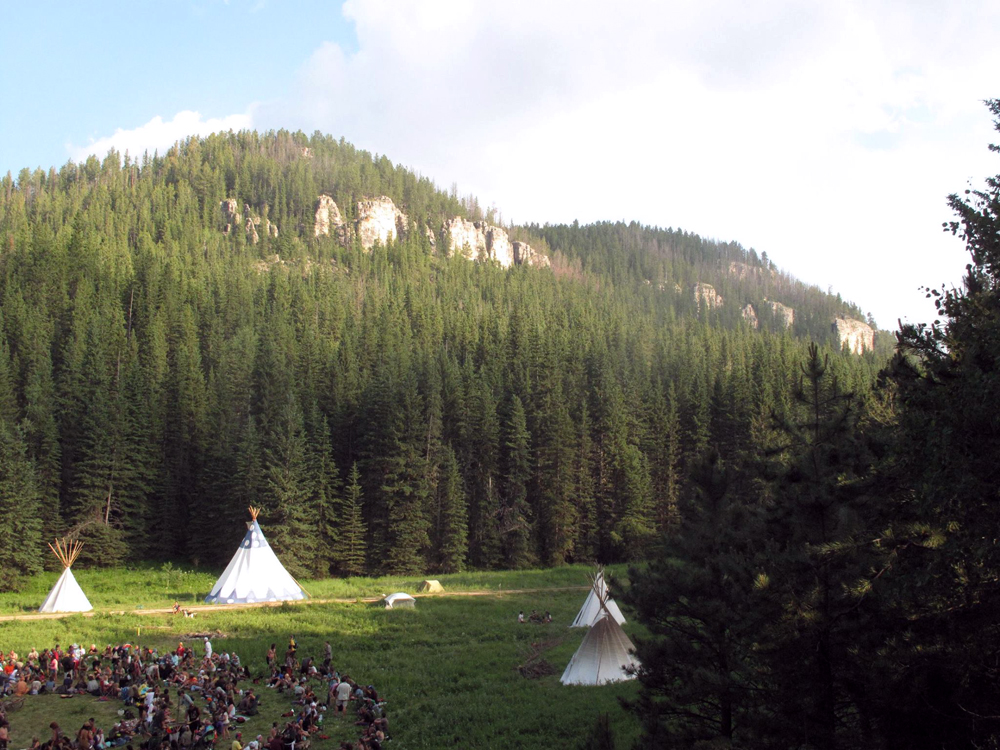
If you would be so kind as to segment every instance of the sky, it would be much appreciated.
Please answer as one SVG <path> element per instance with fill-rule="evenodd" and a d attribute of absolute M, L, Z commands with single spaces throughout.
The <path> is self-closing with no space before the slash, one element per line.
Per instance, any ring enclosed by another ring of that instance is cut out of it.
<path fill-rule="evenodd" d="M 486 2 L 447 0 L 227 0 L 29 3 L 0 0 L 0 47 L 5 53 L 0 82 L 0 174 L 104 155 L 110 147 L 133 154 L 164 149 L 186 136 L 230 129 L 323 131 L 390 159 L 497 210 L 506 223 L 624 220 L 675 228 L 765 252 L 781 269 L 855 303 L 884 327 L 933 320 L 934 310 L 921 288 L 958 285 L 968 257 L 960 240 L 941 230 L 951 217 L 945 198 L 1000 172 L 987 144 L 1000 141 L 982 100 L 1000 97 L 1000 4 L 992 0 L 826 0 L 618 0 L 510 0 Z"/>

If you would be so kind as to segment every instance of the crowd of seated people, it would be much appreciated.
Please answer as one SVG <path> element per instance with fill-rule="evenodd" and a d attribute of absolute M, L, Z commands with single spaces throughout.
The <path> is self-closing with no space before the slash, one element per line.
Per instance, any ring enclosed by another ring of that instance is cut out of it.
<path fill-rule="evenodd" d="M 322 663 L 313 657 L 298 658 L 296 641 L 291 639 L 283 661 L 279 662 L 274 644 L 268 652 L 268 672 L 255 679 L 236 653 L 215 653 L 209 639 L 205 637 L 198 654 L 182 642 L 168 654 L 127 643 L 100 649 L 93 645 L 88 649 L 76 644 L 64 649 L 58 646 L 38 652 L 35 648 L 23 657 L 12 651 L 1 655 L 0 695 L 23 699 L 39 694 L 88 695 L 101 701 L 120 700 L 119 719 L 106 733 L 92 718 L 74 734 L 64 733 L 54 721 L 50 726 L 51 734 L 44 742 L 34 737 L 31 750 L 105 750 L 116 747 L 146 750 L 192 750 L 219 746 L 225 750 L 308 750 L 310 738 L 320 731 L 327 710 L 342 715 L 352 706 L 361 732 L 357 741 L 341 745 L 352 750 L 382 750 L 389 729 L 384 706 L 373 686 L 362 686 L 332 667 L 332 649 L 327 642 Z M 268 737 L 259 735 L 245 743 L 236 725 L 259 713 L 260 699 L 255 686 L 262 681 L 280 693 L 287 693 L 293 705 L 283 730 L 274 723 Z M 0 710 L 0 750 L 8 750 L 9 718 Z M 240 682 L 253 683 L 240 690 Z"/>

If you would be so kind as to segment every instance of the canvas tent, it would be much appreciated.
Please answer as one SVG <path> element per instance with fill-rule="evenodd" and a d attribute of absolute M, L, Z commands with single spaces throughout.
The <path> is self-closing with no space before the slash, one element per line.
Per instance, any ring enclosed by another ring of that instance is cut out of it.
<path fill-rule="evenodd" d="M 418 590 L 423 593 L 443 593 L 444 589 L 438 580 L 425 580 L 420 585 Z"/>
<path fill-rule="evenodd" d="M 571 627 L 591 627 L 602 614 L 602 600 L 607 611 L 616 621 L 620 625 L 627 621 L 610 595 L 605 582 L 603 569 L 599 568 L 594 576 L 593 584 L 585 601 Z"/>
<path fill-rule="evenodd" d="M 71 570 L 72 565 L 78 557 L 83 545 L 78 541 L 68 542 L 56 540 L 48 545 L 63 565 L 62 573 L 39 609 L 40 612 L 82 612 L 92 610 L 92 606 L 76 580 Z"/>
<path fill-rule="evenodd" d="M 634 679 L 636 675 L 626 672 L 626 667 L 639 667 L 639 662 L 631 652 L 634 646 L 617 621 L 604 611 L 586 634 L 580 646 L 571 659 L 560 679 L 561 683 L 569 685 L 601 685 L 606 683 Z"/>
<path fill-rule="evenodd" d="M 409 608 L 413 609 L 416 601 L 414 597 L 408 594 L 401 592 L 390 594 L 383 601 L 385 609 Z"/>
<path fill-rule="evenodd" d="M 307 595 L 282 565 L 264 536 L 257 521 L 259 508 L 250 507 L 251 520 L 247 525 L 247 531 L 237 551 L 205 600 L 209 603 L 251 603 L 255 602 L 301 600 Z"/>

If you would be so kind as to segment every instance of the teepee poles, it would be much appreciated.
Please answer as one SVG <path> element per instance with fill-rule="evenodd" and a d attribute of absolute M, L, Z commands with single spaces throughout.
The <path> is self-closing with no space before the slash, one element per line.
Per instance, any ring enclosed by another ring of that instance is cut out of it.
<path fill-rule="evenodd" d="M 47 544 L 62 564 L 64 568 L 70 568 L 78 557 L 83 546 L 82 542 L 78 540 L 58 539 L 58 538 L 54 540 L 54 543 Z"/>

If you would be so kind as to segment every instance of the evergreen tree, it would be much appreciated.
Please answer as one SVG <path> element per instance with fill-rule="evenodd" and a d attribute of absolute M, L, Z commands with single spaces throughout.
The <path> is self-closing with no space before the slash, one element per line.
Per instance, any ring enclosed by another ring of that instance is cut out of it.
<path fill-rule="evenodd" d="M 365 573 L 366 546 L 366 532 L 363 518 L 362 503 L 362 489 L 357 462 L 351 468 L 339 507 L 336 528 L 336 542 L 333 559 L 335 570 L 342 576 L 357 576 Z"/>
<path fill-rule="evenodd" d="M 854 395 L 842 391 L 825 358 L 813 344 L 794 390 L 794 411 L 780 421 L 784 443 L 776 454 L 780 463 L 771 496 L 764 533 L 771 546 L 764 551 L 758 605 L 771 616 L 771 623 L 759 634 L 757 651 L 770 676 L 769 713 L 763 720 L 762 735 L 782 746 L 801 744 L 826 749 L 861 746 L 871 742 L 869 664 L 861 655 L 878 618 L 875 599 L 864 595 L 869 591 L 874 559 L 865 521 L 871 502 L 864 488 L 870 457 L 860 436 Z"/>
<path fill-rule="evenodd" d="M 892 619 L 884 623 L 883 680 L 888 694 L 880 703 L 880 720 L 887 747 L 940 748 L 993 747 L 1000 735 L 1000 721 L 994 708 L 1000 698 L 996 677 L 997 607 L 1000 554 L 994 539 L 1000 516 L 996 487 L 1000 486 L 1000 432 L 992 407 L 1000 391 L 1000 175 L 986 180 L 987 187 L 948 197 L 956 218 L 944 228 L 963 239 L 971 256 L 961 288 L 928 289 L 927 296 L 934 299 L 940 318 L 931 325 L 903 325 L 898 335 L 898 353 L 884 375 L 887 397 L 894 400 L 899 415 L 878 473 L 884 492 L 893 499 L 883 507 L 880 546 L 885 573 L 879 581 L 892 604 Z M 986 102 L 1000 132 L 1000 99 Z"/>
<path fill-rule="evenodd" d="M 434 532 L 432 538 L 432 544 L 436 557 L 436 568 L 439 572 L 448 573 L 461 572 L 464 568 L 468 548 L 467 539 L 468 531 L 467 526 L 466 497 L 455 451 L 449 446 L 445 446 L 441 469 L 442 477 L 437 489 L 437 512 L 434 521 Z"/>
<path fill-rule="evenodd" d="M 27 453 L 25 442 L 21 430 L 0 418 L 0 538 L 6 540 L 3 564 L 0 568 L 0 590 L 7 591 L 17 587 L 21 577 L 39 572 L 42 567 L 42 524 L 40 514 L 40 495 L 34 465 Z"/>
<path fill-rule="evenodd" d="M 754 547 L 761 534 L 759 519 L 746 488 L 737 481 L 738 472 L 730 471 L 714 453 L 696 468 L 691 491 L 680 504 L 679 528 L 665 539 L 664 546 L 646 567 L 629 567 L 630 586 L 622 600 L 632 607 L 651 635 L 636 639 L 641 697 L 629 704 L 644 728 L 639 747 L 752 746 L 752 717 L 759 708 L 760 683 L 754 652 L 758 632 L 765 624 L 754 602 Z"/>

